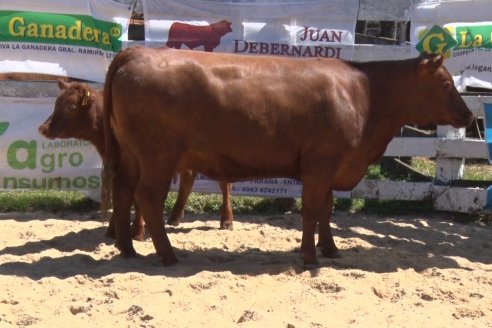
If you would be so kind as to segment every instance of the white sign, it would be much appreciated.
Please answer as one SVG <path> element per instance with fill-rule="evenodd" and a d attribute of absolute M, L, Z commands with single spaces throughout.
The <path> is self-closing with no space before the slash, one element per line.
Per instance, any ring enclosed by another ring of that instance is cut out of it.
<path fill-rule="evenodd" d="M 412 50 L 415 55 L 424 51 L 435 53 L 442 53 L 447 59 L 445 63 L 446 67 L 453 76 L 457 89 L 464 92 L 468 86 L 492 89 L 492 29 L 491 2 L 487 0 L 475 0 L 473 1 L 424 1 L 413 8 L 411 24 L 412 28 L 411 37 Z"/>
<path fill-rule="evenodd" d="M 1 0 L 0 5 L 0 72 L 33 72 L 66 76 L 99 82 L 104 82 L 107 67 L 117 52 L 121 50 L 128 39 L 128 25 L 131 11 L 129 6 L 109 0 L 45 0 L 41 1 L 31 0 Z"/>
<path fill-rule="evenodd" d="M 358 8 L 358 1 L 352 0 L 298 1 L 294 2 L 282 1 L 227 2 L 204 0 L 143 0 L 146 35 L 146 41 L 150 41 L 152 46 L 160 44 L 179 49 L 193 49 L 212 52 L 225 52 L 252 55 L 273 55 L 297 57 L 320 57 L 352 59 Z"/>
<path fill-rule="evenodd" d="M 99 197 L 101 184 L 100 176 L 101 162 L 99 155 L 89 142 L 73 139 L 61 139 L 49 140 L 40 135 L 37 128 L 53 111 L 55 98 L 8 98 L 2 97 L 0 101 L 0 189 L 10 190 L 15 189 L 42 189 L 79 190 L 95 198 Z"/>

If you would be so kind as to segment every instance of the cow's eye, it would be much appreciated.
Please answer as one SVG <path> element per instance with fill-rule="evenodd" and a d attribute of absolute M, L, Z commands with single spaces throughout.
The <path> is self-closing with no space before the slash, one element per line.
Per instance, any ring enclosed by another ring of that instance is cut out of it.
<path fill-rule="evenodd" d="M 70 105 L 69 109 L 72 111 L 74 111 L 78 108 L 77 107 L 75 104 L 71 104 L 73 105 Z"/>
<path fill-rule="evenodd" d="M 446 90 L 448 90 L 452 89 L 453 85 L 452 82 L 448 81 L 445 81 L 443 85 Z"/>

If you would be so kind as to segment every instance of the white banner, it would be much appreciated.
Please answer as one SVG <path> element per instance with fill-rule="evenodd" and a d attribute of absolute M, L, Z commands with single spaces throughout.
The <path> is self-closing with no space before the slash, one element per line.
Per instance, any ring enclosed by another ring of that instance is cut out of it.
<path fill-rule="evenodd" d="M 254 55 L 274 55 L 298 57 L 322 57 L 352 59 L 358 8 L 358 0 L 316 0 L 294 1 L 277 0 L 265 1 L 237 1 L 191 0 L 143 0 L 146 40 L 153 46 L 159 44 L 174 48 L 193 49 L 214 52 L 224 52 Z"/>
<path fill-rule="evenodd" d="M 443 54 L 448 58 L 444 64 L 453 76 L 457 89 L 464 92 L 468 86 L 492 89 L 492 4 L 490 0 L 475 0 L 473 1 L 423 1 L 413 8 L 411 23 L 412 28 L 411 35 L 412 50 L 415 55 L 424 51 Z"/>
<path fill-rule="evenodd" d="M 0 97 L 0 189 L 8 190 L 17 189 L 44 189 L 79 190 L 95 198 L 99 198 L 101 182 L 100 178 L 101 160 L 98 154 L 90 143 L 74 139 L 63 139 L 50 140 L 41 136 L 38 131 L 38 127 L 53 111 L 55 98 L 10 98 Z"/>
<path fill-rule="evenodd" d="M 42 73 L 66 76 L 99 82 L 104 82 L 107 67 L 117 52 L 121 50 L 124 44 L 128 39 L 128 27 L 131 10 L 129 5 L 122 4 L 109 0 L 45 0 L 41 1 L 31 0 L 1 0 L 0 5 L 0 72 L 29 72 Z"/>

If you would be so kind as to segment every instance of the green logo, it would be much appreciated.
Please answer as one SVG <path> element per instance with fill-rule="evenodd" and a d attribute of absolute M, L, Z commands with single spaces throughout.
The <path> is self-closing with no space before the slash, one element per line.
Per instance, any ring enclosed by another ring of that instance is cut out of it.
<path fill-rule="evenodd" d="M 420 40 L 416 47 L 417 50 L 422 53 L 423 52 L 445 54 L 449 54 L 452 49 L 456 47 L 458 43 L 452 35 L 445 29 L 435 24 L 431 29 L 426 32 Z"/>
<path fill-rule="evenodd" d="M 64 14 L 57 14 L 34 12 L 4 11 L 0 11 L 0 42 L 21 42 L 51 44 L 58 44 L 98 48 L 107 51 L 117 52 L 121 50 L 122 44 L 121 40 L 122 28 L 121 24 L 96 19 L 91 16 L 84 15 Z"/>
<path fill-rule="evenodd" d="M 9 122 L 0 122 L 0 136 L 4 134 L 5 133 L 9 126 Z"/>

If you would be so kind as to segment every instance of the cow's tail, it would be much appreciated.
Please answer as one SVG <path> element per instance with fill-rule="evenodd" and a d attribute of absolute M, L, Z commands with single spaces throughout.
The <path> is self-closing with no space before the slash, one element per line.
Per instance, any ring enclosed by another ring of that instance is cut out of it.
<path fill-rule="evenodd" d="M 113 93 L 112 95 L 113 81 L 114 77 L 117 72 L 131 57 L 132 52 L 130 48 L 117 54 L 109 66 L 104 85 L 103 106 L 103 128 L 105 132 L 105 150 L 103 156 L 103 163 L 101 175 L 102 182 L 101 191 L 101 210 L 103 215 L 107 216 L 110 208 L 112 208 L 112 189 L 113 179 L 119 160 L 120 149 L 111 125 L 111 118 L 113 110 Z"/>

